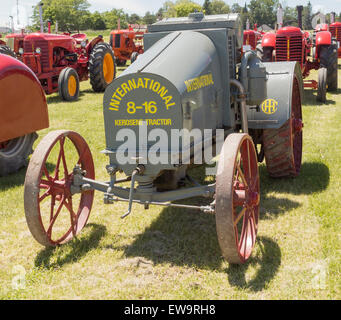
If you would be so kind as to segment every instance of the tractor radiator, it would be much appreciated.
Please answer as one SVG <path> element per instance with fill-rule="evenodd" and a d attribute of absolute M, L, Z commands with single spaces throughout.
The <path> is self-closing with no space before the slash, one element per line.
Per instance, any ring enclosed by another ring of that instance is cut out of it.
<path fill-rule="evenodd" d="M 37 49 L 38 48 L 42 49 L 41 50 L 41 55 L 40 59 L 42 66 L 42 70 L 45 72 L 49 70 L 50 69 L 49 60 L 49 55 L 48 42 L 44 40 L 33 41 L 35 42 L 24 41 L 24 52 L 27 53 L 31 53 Z M 32 67 L 28 64 L 30 64 L 29 59 L 27 60 L 28 66 L 28 67 Z"/>
<path fill-rule="evenodd" d="M 296 61 L 302 64 L 303 60 L 303 45 L 302 36 L 283 36 L 277 35 L 276 38 L 276 61 Z"/>

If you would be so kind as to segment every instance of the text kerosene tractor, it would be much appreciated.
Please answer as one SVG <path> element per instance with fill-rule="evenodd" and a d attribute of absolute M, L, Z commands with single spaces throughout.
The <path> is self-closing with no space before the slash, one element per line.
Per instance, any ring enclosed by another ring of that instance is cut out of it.
<path fill-rule="evenodd" d="M 72 36 L 64 34 L 38 33 L 33 33 L 25 36 L 24 41 L 24 47 L 23 62 L 32 69 L 38 78 L 46 94 L 51 94 L 58 91 L 61 98 L 67 101 L 72 101 L 77 99 L 79 95 L 79 82 L 90 79 L 91 86 L 95 92 L 102 92 L 112 81 L 115 78 L 116 72 L 114 56 L 109 44 L 105 43 L 102 36 L 98 36 L 91 41 L 86 40 L 86 35 L 82 34 Z"/>
<path fill-rule="evenodd" d="M 32 71 L 20 61 L 7 55 L 0 54 L 0 95 L 1 99 L 0 106 L 0 111 L 1 115 L 0 122 L 0 177 L 15 172 L 27 164 L 27 158 L 32 152 L 32 146 L 37 137 L 36 131 L 49 127 L 47 106 L 44 92 L 42 89 L 38 80 Z"/>
<path fill-rule="evenodd" d="M 25 180 L 25 212 L 28 225 L 33 237 L 42 245 L 53 246 L 67 242 L 77 235 L 86 224 L 92 207 L 95 190 L 103 192 L 105 204 L 122 201 L 128 203 L 128 210 L 121 217 L 130 215 L 133 203 L 143 205 L 146 210 L 152 205 L 198 210 L 215 215 L 218 238 L 223 255 L 230 263 L 243 263 L 248 259 L 255 244 L 259 221 L 260 191 L 258 163 L 265 156 L 267 170 L 272 177 L 296 177 L 300 172 L 302 148 L 302 116 L 301 107 L 303 83 L 299 64 L 295 62 L 262 63 L 253 50 L 240 55 L 243 31 L 238 14 L 206 16 L 202 13 L 193 13 L 187 18 L 175 18 L 163 20 L 148 27 L 149 33 L 144 35 L 145 52 L 108 86 L 104 94 L 103 109 L 106 139 L 106 149 L 102 152 L 110 158 L 107 170 L 111 182 L 96 181 L 93 161 L 90 149 L 84 139 L 74 131 L 63 130 L 50 132 L 37 147 L 30 161 Z M 221 143 L 219 151 L 216 182 L 205 186 L 189 176 L 188 169 L 192 164 L 202 163 L 202 158 L 220 139 Z M 176 203 L 172 202 L 200 196 L 210 199 L 207 205 Z M 126 174 L 125 179 L 116 179 L 119 172 Z M 130 180 L 130 188 L 120 185 Z M 257 153 L 256 144 L 261 145 L 261 151 Z"/>
<path fill-rule="evenodd" d="M 117 66 L 125 66 L 127 61 L 129 60 L 133 63 L 136 59 L 138 55 L 144 52 L 142 40 L 145 30 L 140 29 L 134 30 L 133 25 L 129 25 L 128 29 L 120 29 L 111 31 L 110 36 L 110 43 L 109 41 L 111 47 L 114 52 L 115 57 Z"/>
<path fill-rule="evenodd" d="M 304 87 L 317 89 L 317 101 L 326 102 L 326 91 L 336 91 L 338 87 L 338 70 L 337 43 L 332 39 L 332 35 L 328 30 L 316 31 L 313 38 L 309 32 L 302 31 L 302 22 L 301 11 L 298 9 L 299 17 L 299 27 L 286 26 L 281 28 L 275 33 L 267 33 L 263 36 L 260 48 L 256 48 L 261 52 L 263 62 L 295 61 L 299 62 L 304 80 Z M 318 70 L 318 81 L 305 79 L 310 75 L 310 70 Z"/>

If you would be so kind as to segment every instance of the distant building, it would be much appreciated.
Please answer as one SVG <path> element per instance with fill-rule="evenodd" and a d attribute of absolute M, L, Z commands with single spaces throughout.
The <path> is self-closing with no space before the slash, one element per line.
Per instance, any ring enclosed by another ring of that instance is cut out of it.
<path fill-rule="evenodd" d="M 258 28 L 259 31 L 268 32 L 273 30 L 272 28 L 265 24 L 264 24 L 259 27 Z"/>
<path fill-rule="evenodd" d="M 7 27 L 0 27 L 0 34 L 3 33 L 7 33 L 11 32 L 11 29 Z"/>

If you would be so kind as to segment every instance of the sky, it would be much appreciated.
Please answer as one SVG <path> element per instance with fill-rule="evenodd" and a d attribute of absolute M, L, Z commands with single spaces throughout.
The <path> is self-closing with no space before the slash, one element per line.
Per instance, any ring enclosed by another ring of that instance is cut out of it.
<path fill-rule="evenodd" d="M 94 12 L 96 10 L 101 12 L 115 8 L 119 9 L 122 8 L 126 12 L 130 14 L 135 13 L 142 15 L 147 11 L 156 13 L 165 1 L 166 0 L 87 0 L 91 4 L 90 11 Z M 15 25 L 19 22 L 19 28 L 23 25 L 29 24 L 29 18 L 32 14 L 32 7 L 40 1 L 36 0 L 18 0 L 19 6 L 19 19 L 17 19 L 16 0 L 0 0 L 1 9 L 0 10 L 0 26 L 9 26 L 9 17 L 11 14 L 14 18 Z M 312 4 L 314 12 L 320 11 L 327 13 L 334 11 L 338 13 L 341 12 L 341 0 L 309 0 Z M 308 0 L 281 0 L 282 4 L 284 2 L 290 6 L 295 6 L 300 4 L 305 5 L 307 4 Z M 250 0 L 224 0 L 227 4 L 231 5 L 236 2 L 243 5 Z M 192 0 L 202 5 L 205 0 Z"/>

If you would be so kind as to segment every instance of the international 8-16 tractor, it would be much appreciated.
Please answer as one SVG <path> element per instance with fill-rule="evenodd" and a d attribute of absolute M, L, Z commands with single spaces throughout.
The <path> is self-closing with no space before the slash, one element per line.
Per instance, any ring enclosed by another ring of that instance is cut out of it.
<path fill-rule="evenodd" d="M 314 38 L 307 32 L 302 31 L 302 20 L 301 11 L 298 7 L 299 21 L 300 27 L 287 26 L 279 29 L 276 33 L 266 33 L 262 39 L 261 46 L 257 48 L 261 53 L 263 62 L 270 62 L 297 61 L 300 65 L 304 79 L 309 76 L 311 70 L 318 70 L 318 81 L 312 80 L 304 80 L 304 87 L 317 89 L 317 101 L 326 102 L 326 91 L 336 91 L 338 87 L 338 47 L 336 42 L 332 38 L 332 34 L 328 31 L 315 31 Z"/>
<path fill-rule="evenodd" d="M 265 156 L 267 170 L 271 177 L 296 177 L 300 172 L 302 148 L 302 118 L 301 107 L 303 83 L 299 64 L 295 62 L 262 63 L 253 50 L 240 55 L 243 42 L 243 32 L 240 19 L 238 14 L 206 16 L 202 13 L 193 13 L 187 18 L 164 19 L 148 27 L 149 33 L 144 36 L 145 52 L 105 89 L 103 103 L 106 147 L 103 153 L 108 156 L 107 171 L 110 179 L 103 181 L 95 181 L 95 169 L 90 149 L 84 139 L 75 131 L 63 130 L 50 132 L 40 143 L 33 154 L 26 174 L 24 195 L 26 219 L 33 237 L 43 246 L 53 246 L 65 243 L 77 235 L 86 224 L 92 207 L 95 190 L 103 192 L 106 205 L 122 201 L 127 203 L 127 211 L 122 213 L 121 219 L 132 213 L 132 204 L 141 204 L 146 210 L 152 205 L 181 208 L 185 210 L 196 210 L 215 215 L 218 238 L 223 255 L 229 262 L 238 264 L 247 261 L 255 244 L 259 221 L 260 193 L 258 162 Z M 205 155 L 222 141 L 216 155 L 211 155 L 218 161 L 215 181 L 209 184 L 201 183 L 192 178 L 188 170 L 192 165 L 208 161 Z M 194 199 L 192 205 L 177 201 L 200 196 L 207 198 L 207 205 L 197 204 Z M 255 145 L 262 145 L 258 153 Z M 130 182 L 130 188 L 121 183 Z"/>

